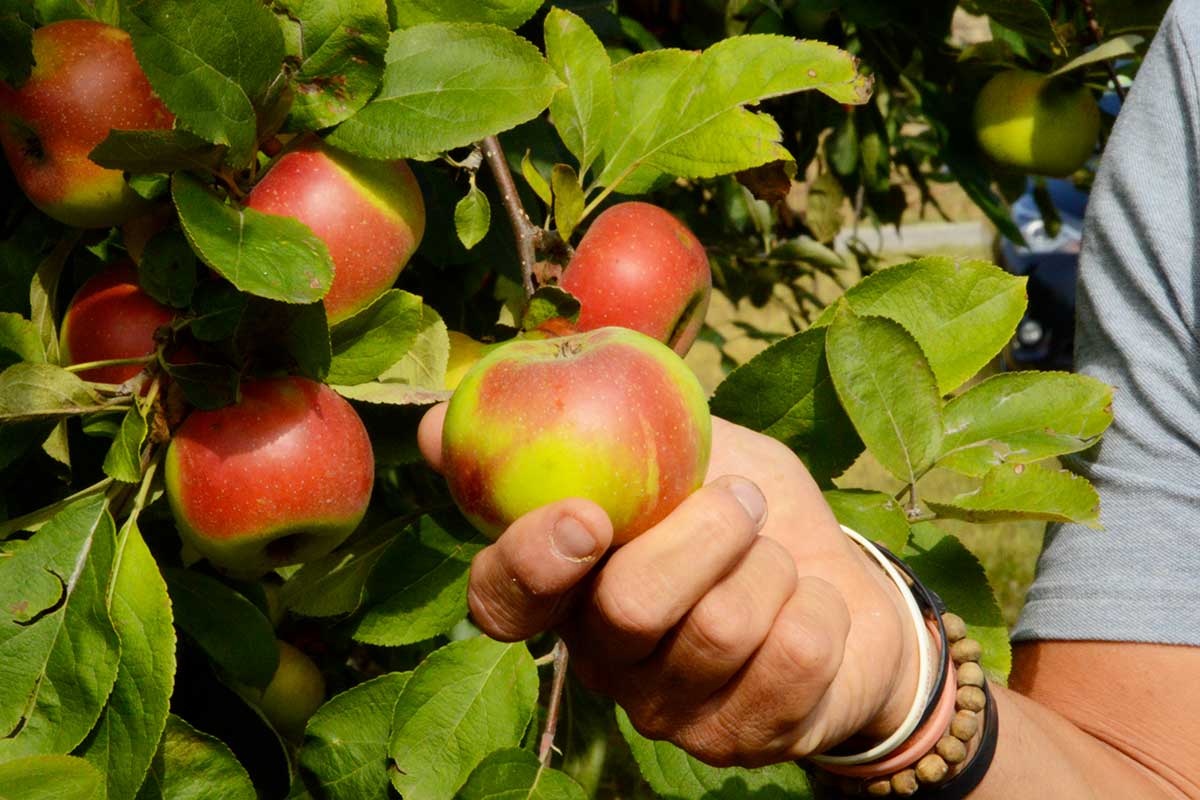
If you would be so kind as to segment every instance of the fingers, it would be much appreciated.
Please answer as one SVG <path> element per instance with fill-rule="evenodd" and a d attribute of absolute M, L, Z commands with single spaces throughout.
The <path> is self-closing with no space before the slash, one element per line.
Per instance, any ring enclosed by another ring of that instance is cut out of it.
<path fill-rule="evenodd" d="M 448 405 L 444 402 L 431 407 L 424 415 L 419 425 L 417 436 L 419 448 L 423 456 L 433 469 L 440 473 L 442 469 L 442 428 Z"/>
<path fill-rule="evenodd" d="M 468 592 L 470 610 L 475 623 L 491 637 L 501 641 L 515 641 L 527 638 L 553 626 L 567 609 L 567 598 L 575 587 L 585 578 L 608 548 L 612 538 L 612 526 L 605 512 L 596 504 L 580 499 L 568 499 L 533 511 L 518 520 L 496 542 L 479 553 L 472 563 Z"/>

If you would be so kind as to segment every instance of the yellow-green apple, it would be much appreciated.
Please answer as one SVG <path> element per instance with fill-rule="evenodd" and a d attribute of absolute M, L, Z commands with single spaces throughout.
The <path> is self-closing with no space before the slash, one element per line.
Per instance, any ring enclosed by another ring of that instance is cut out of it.
<path fill-rule="evenodd" d="M 338 151 L 311 135 L 294 144 L 271 168 L 250 193 L 246 205 L 261 212 L 292 217 L 304 223 L 326 244 L 335 266 L 333 282 L 323 301 L 330 324 L 336 323 L 360 311 L 391 287 L 422 239 L 425 223 L 424 202 L 415 177 L 405 161 L 374 161 Z"/>
<path fill-rule="evenodd" d="M 642 202 L 625 202 L 602 211 L 581 240 L 560 281 L 560 286 L 577 297 L 583 305 L 576 328 L 582 332 L 608 326 L 632 328 L 665 343 L 682 356 L 688 351 L 702 327 L 711 292 L 711 272 L 703 246 L 686 226 L 664 209 Z"/>
<path fill-rule="evenodd" d="M 974 125 L 980 148 L 997 164 L 1027 173 L 1062 177 L 1070 175 L 1084 165 L 1094 151 L 1100 127 L 1099 108 L 1090 90 L 1068 79 L 1056 78 L 1030 71 L 1014 69 L 999 73 L 986 83 L 977 97 L 974 112 Z"/>
<path fill-rule="evenodd" d="M 116 225 L 149 207 L 127 184 L 121 171 L 103 168 L 89 159 L 89 152 L 114 129 L 134 130 L 171 128 L 174 117 L 155 94 L 134 55 L 129 35 L 115 27 L 95 21 L 67 20 L 36 29 L 33 34 L 34 67 L 28 80 L 17 88 L 0 81 L 0 142 L 19 186 L 39 209 L 67 225 L 92 228 Z"/>
<path fill-rule="evenodd" d="M 141 357 L 153 354 L 156 348 L 155 332 L 175 318 L 175 311 L 158 302 L 139 287 L 136 271 L 128 261 L 122 261 L 106 268 L 86 281 L 74 295 L 64 315 L 61 333 L 62 358 L 67 365 Z M 132 378 L 144 369 L 143 364 L 98 366 L 79 372 L 81 379 L 100 383 L 120 384 Z"/>
<path fill-rule="evenodd" d="M 449 353 L 444 384 L 445 389 L 452 391 L 456 389 L 464 376 L 476 362 L 494 346 L 478 341 L 463 333 L 455 331 L 449 331 Z"/>
<path fill-rule="evenodd" d="M 167 497 L 183 542 L 230 575 L 245 577 L 259 576 L 279 566 L 303 562 L 328 554 L 349 535 L 365 514 L 373 486 L 374 466 L 371 444 L 362 421 L 349 403 L 327 386 L 298 376 L 245 381 L 237 404 L 214 410 L 194 410 L 176 431 L 167 452 L 165 469 Z"/>
<path fill-rule="evenodd" d="M 494 538 L 522 514 L 547 503 L 574 496 L 589 499 L 603 507 L 614 525 L 614 543 L 625 543 L 653 525 L 703 483 L 711 446 L 711 421 L 704 393 L 694 374 L 675 353 L 660 342 L 630 329 L 611 327 L 560 338 L 509 341 L 482 357 L 463 379 L 449 402 L 443 430 L 444 469 L 453 499 L 474 526 Z"/>
<path fill-rule="evenodd" d="M 324 678 L 319 668 L 305 653 L 289 643 L 278 639 L 279 664 L 273 678 L 257 699 L 257 704 L 264 715 L 277 731 L 292 739 L 300 738 L 308 721 L 325 700 L 326 688 Z"/>

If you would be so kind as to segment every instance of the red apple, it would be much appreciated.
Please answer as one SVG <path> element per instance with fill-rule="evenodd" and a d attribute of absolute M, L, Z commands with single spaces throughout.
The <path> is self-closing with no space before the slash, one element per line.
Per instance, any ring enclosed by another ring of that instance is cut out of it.
<path fill-rule="evenodd" d="M 686 226 L 664 209 L 642 202 L 627 202 L 610 207 L 599 215 L 581 240 L 559 283 L 583 303 L 577 327 L 582 332 L 606 326 L 619 326 L 636 330 L 667 344 L 681 356 L 687 353 L 702 327 L 711 292 L 711 272 L 703 246 Z"/>
<path fill-rule="evenodd" d="M 175 433 L 168 450 L 165 469 L 167 496 L 183 541 L 227 573 L 241 577 L 259 576 L 277 567 L 315 559 L 330 552 L 350 534 L 364 516 L 372 491 L 374 468 L 372 447 L 364 425 L 350 404 L 325 385 L 297 376 L 245 381 L 238 404 L 211 411 L 193 411 Z"/>
<path fill-rule="evenodd" d="M 347 154 L 325 145 L 318 137 L 306 137 L 279 159 L 250 193 L 246 205 L 261 212 L 292 217 L 306 224 L 328 247 L 335 269 L 332 285 L 323 302 L 331 325 L 357 313 L 391 287 L 420 242 L 424 232 L 425 212 L 422 195 L 413 173 L 404 161 L 375 161 Z"/>
<path fill-rule="evenodd" d="M 450 400 L 443 429 L 444 466 L 453 499 L 470 521 L 485 534 L 494 537 L 525 512 L 568 496 L 591 499 L 605 509 L 614 525 L 614 543 L 625 543 L 656 523 L 703 483 L 711 447 L 711 421 L 704 392 L 690 369 L 665 345 L 634 331 L 614 327 L 560 338 L 510 341 L 485 354 L 465 376 Z"/>
<path fill-rule="evenodd" d="M 74 295 L 64 316 L 61 333 L 62 359 L 68 365 L 152 355 L 156 349 L 155 332 L 172 321 L 176 312 L 158 302 L 140 288 L 136 271 L 127 260 L 108 267 L 85 282 Z M 141 365 L 134 364 L 92 368 L 78 373 L 85 380 L 102 383 L 121 384 L 132 378 L 145 368 Z"/>
<path fill-rule="evenodd" d="M 127 186 L 122 171 L 103 168 L 91 161 L 88 153 L 114 129 L 134 130 L 171 128 L 174 118 L 154 92 L 135 57 L 129 36 L 118 28 L 95 21 L 68 20 L 41 27 L 33 32 L 34 67 L 30 78 L 16 89 L 0 81 L 0 143 L 20 187 L 40 210 L 64 223 L 79 227 L 100 228 L 118 224 L 149 207 L 147 203 Z"/>

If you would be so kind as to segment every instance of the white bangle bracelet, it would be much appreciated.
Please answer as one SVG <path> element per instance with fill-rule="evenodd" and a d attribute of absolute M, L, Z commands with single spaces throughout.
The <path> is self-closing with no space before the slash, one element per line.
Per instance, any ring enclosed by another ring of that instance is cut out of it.
<path fill-rule="evenodd" d="M 808 756 L 808 760 L 818 763 L 845 765 L 858 765 L 878 760 L 895 750 L 910 737 L 919 725 L 921 717 L 930 697 L 935 669 L 931 663 L 934 649 L 924 618 L 905 578 L 875 545 L 855 531 L 842 524 L 841 529 L 865 550 L 883 569 L 900 590 L 917 633 L 919 670 L 918 677 L 918 688 L 911 708 L 898 729 L 883 741 L 865 751 L 856 754 L 840 756 L 818 754 Z"/>

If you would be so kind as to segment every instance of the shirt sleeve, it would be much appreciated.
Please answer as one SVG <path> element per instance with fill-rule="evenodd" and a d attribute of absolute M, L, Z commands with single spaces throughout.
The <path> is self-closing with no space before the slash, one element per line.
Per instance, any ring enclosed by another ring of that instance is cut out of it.
<path fill-rule="evenodd" d="M 1115 125 L 1092 191 L 1084 231 L 1077 299 L 1076 369 L 1115 386 L 1113 425 L 1095 448 L 1064 460 L 1067 466 L 1093 481 L 1100 494 L 1102 531 L 1071 525 L 1050 525 L 1036 577 L 1012 638 L 1131 641 L 1200 645 L 1200 362 L 1196 323 L 1200 300 L 1196 260 L 1200 258 L 1200 118 L 1196 74 L 1200 52 L 1200 0 L 1177 0 L 1165 17 Z"/>

